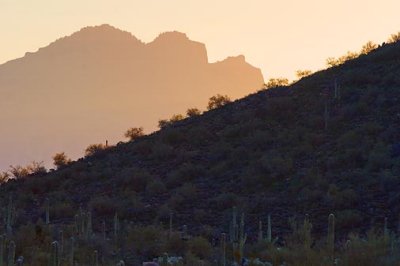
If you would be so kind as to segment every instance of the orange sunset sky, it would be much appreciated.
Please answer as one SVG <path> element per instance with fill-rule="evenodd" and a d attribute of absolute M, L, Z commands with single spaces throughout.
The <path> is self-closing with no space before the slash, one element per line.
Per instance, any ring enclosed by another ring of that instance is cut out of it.
<path fill-rule="evenodd" d="M 33 52 L 58 38 L 72 33 L 85 26 L 107 23 L 130 32 L 143 41 L 148 42 L 154 39 L 160 32 L 174 30 L 185 32 L 192 39 L 206 44 L 210 62 L 220 60 L 230 55 L 244 54 L 248 62 L 262 69 L 265 79 L 282 76 L 292 79 L 296 70 L 301 69 L 317 70 L 324 67 L 326 58 L 332 56 L 337 57 L 349 50 L 359 50 L 362 45 L 369 40 L 379 43 L 385 41 L 390 34 L 400 30 L 400 0 L 337 0 L 333 1 L 309 0 L 298 1 L 294 0 L 249 0 L 245 1 L 227 0 L 204 0 L 200 1 L 184 0 L 116 0 L 112 1 L 98 0 L 71 0 L 65 1 L 43 0 L 34 1 L 22 0 L 0 0 L 0 64 L 12 59 L 23 56 L 25 52 Z"/>

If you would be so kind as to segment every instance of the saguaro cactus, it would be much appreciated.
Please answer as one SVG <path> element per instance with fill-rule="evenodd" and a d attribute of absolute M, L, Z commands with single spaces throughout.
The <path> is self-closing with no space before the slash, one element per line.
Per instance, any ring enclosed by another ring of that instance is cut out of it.
<path fill-rule="evenodd" d="M 239 249 L 240 259 L 242 259 L 244 255 L 244 246 L 247 238 L 247 234 L 245 233 L 244 232 L 244 215 L 243 212 L 241 216 L 240 229 L 240 234 L 239 245 Z"/>
<path fill-rule="evenodd" d="M 272 229 L 271 220 L 271 216 L 272 215 L 268 214 L 268 218 L 266 219 L 268 219 L 267 236 L 267 241 L 270 243 L 272 243 Z"/>
<path fill-rule="evenodd" d="M 53 241 L 51 245 L 51 261 L 50 265 L 53 266 L 59 266 L 60 264 L 59 246 L 58 242 L 57 241 Z"/>
<path fill-rule="evenodd" d="M 237 208 L 235 207 L 233 207 L 232 212 L 232 220 L 230 224 L 230 230 L 229 234 L 230 239 L 229 239 L 231 243 L 237 242 L 239 234 L 239 232 L 237 222 Z"/>
<path fill-rule="evenodd" d="M 102 224 L 102 235 L 103 241 L 106 241 L 106 223 L 103 219 Z"/>
<path fill-rule="evenodd" d="M 19 256 L 16 262 L 16 265 L 19 266 L 23 266 L 24 261 L 24 257 L 23 256 Z"/>
<path fill-rule="evenodd" d="M 74 257 L 75 241 L 74 237 L 71 237 L 70 239 L 71 243 L 70 258 L 69 257 L 70 261 L 70 265 L 73 266 L 74 266 Z"/>
<path fill-rule="evenodd" d="M 95 250 L 93 256 L 93 266 L 98 266 L 99 265 L 98 262 L 98 252 L 99 251 Z"/>
<path fill-rule="evenodd" d="M 80 235 L 80 229 L 79 216 L 77 213 L 74 217 L 75 227 L 75 231 L 76 235 Z"/>
<path fill-rule="evenodd" d="M 1 266 L 5 265 L 3 264 L 4 262 L 4 251 L 5 239 L 4 235 L 0 235 L 0 266 Z"/>
<path fill-rule="evenodd" d="M 14 265 L 15 257 L 15 249 L 16 247 L 14 241 L 10 241 L 9 245 L 8 254 L 8 265 Z"/>
<path fill-rule="evenodd" d="M 123 260 L 121 260 L 115 265 L 118 266 L 125 266 L 125 264 Z"/>
<path fill-rule="evenodd" d="M 7 207 L 6 220 L 6 230 L 8 235 L 11 235 L 12 233 L 12 227 L 15 217 L 15 208 L 13 204 L 13 200 L 11 194 L 9 197 L 9 202 Z"/>
<path fill-rule="evenodd" d="M 86 216 L 87 220 L 86 225 L 86 236 L 87 240 L 91 240 L 90 239 L 92 236 L 92 215 L 90 211 L 88 211 Z"/>
<path fill-rule="evenodd" d="M 118 215 L 119 214 L 115 213 L 114 218 L 114 238 L 116 241 L 119 234 L 120 226 L 119 217 L 118 219 Z"/>
<path fill-rule="evenodd" d="M 328 218 L 328 229 L 327 242 L 327 246 L 328 252 L 331 258 L 332 260 L 334 256 L 334 251 L 335 233 L 335 218 L 334 214 L 330 214 Z"/>
<path fill-rule="evenodd" d="M 303 244 L 304 248 L 307 249 L 311 248 L 312 240 L 311 235 L 312 225 L 309 218 L 308 213 L 305 217 L 303 224 Z"/>
<path fill-rule="evenodd" d="M 181 238 L 185 240 L 189 239 L 188 231 L 187 226 L 188 225 L 183 225 L 182 229 Z"/>
<path fill-rule="evenodd" d="M 60 253 L 61 257 L 64 251 L 64 237 L 63 232 L 61 229 L 59 232 L 59 245 Z"/>
<path fill-rule="evenodd" d="M 244 214 L 241 215 L 240 226 L 238 230 L 237 220 L 236 222 L 237 217 L 236 212 L 236 208 L 234 208 L 233 213 L 232 227 L 234 232 L 230 234 L 232 235 L 233 233 L 233 241 L 232 245 L 233 249 L 233 254 L 235 259 L 237 263 L 241 263 L 244 253 L 244 246 L 246 242 L 247 238 L 247 234 L 244 233 Z"/>
<path fill-rule="evenodd" d="M 221 235 L 221 248 L 222 250 L 221 261 L 222 259 L 221 264 L 222 266 L 226 266 L 226 235 L 227 234 L 223 233 Z"/>
<path fill-rule="evenodd" d="M 335 79 L 334 82 L 334 97 L 337 102 L 338 106 L 340 106 L 341 94 L 341 88 L 337 81 L 337 79 Z"/>
<path fill-rule="evenodd" d="M 259 220 L 258 235 L 258 242 L 262 242 L 263 240 L 263 233 L 262 222 L 263 221 Z"/>
<path fill-rule="evenodd" d="M 385 216 L 384 223 L 384 231 L 383 229 L 384 233 L 384 237 L 386 238 L 389 238 L 388 221 L 388 218 L 386 217 Z"/>
<path fill-rule="evenodd" d="M 50 223 L 50 200 L 47 198 L 46 197 L 45 204 L 45 223 L 48 224 Z"/>
<path fill-rule="evenodd" d="M 173 218 L 173 214 L 174 213 L 170 212 L 169 217 L 169 237 L 171 237 L 172 233 Z"/>

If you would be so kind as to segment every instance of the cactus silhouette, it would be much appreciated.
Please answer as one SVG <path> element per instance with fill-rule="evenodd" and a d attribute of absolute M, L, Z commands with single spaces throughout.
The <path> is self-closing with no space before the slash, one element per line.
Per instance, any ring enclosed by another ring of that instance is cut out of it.
<path fill-rule="evenodd" d="M 328 252 L 331 258 L 332 260 L 334 256 L 334 251 L 335 233 L 335 218 L 334 214 L 330 214 L 328 218 L 328 231 L 327 242 L 327 246 Z"/>
<path fill-rule="evenodd" d="M 15 251 L 16 247 L 14 241 L 10 241 L 9 243 L 8 256 L 8 265 L 14 265 L 15 255 Z"/>

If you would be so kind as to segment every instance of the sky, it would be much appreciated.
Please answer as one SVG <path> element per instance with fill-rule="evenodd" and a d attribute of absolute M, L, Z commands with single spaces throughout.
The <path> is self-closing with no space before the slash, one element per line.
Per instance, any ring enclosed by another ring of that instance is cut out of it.
<path fill-rule="evenodd" d="M 22 56 L 27 52 L 33 52 L 61 37 L 69 35 L 83 27 L 104 24 L 106 23 L 130 32 L 144 42 L 150 42 L 161 32 L 176 30 L 186 33 L 190 39 L 206 43 L 210 63 L 231 56 L 243 54 L 248 62 L 262 69 L 265 80 L 274 77 L 287 77 L 293 80 L 295 71 L 301 69 L 317 70 L 325 67 L 326 58 L 340 56 L 350 50 L 358 51 L 364 43 L 370 40 L 379 44 L 387 39 L 389 35 L 400 31 L 400 0 L 299 0 L 203 0 L 199 1 L 189 0 L 103 0 L 0 0 L 0 64 Z"/>

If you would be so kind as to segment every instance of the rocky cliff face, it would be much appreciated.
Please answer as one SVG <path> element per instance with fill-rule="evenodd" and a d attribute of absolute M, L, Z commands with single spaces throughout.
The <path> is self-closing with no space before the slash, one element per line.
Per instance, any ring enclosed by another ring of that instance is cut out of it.
<path fill-rule="evenodd" d="M 208 98 L 217 93 L 226 94 L 235 99 L 246 95 L 258 89 L 263 83 L 263 78 L 260 70 L 246 63 L 243 56 L 229 58 L 221 62 L 209 63 L 206 49 L 204 44 L 192 41 L 183 33 L 175 32 L 163 33 L 152 42 L 143 43 L 131 34 L 108 25 L 87 27 L 69 36 L 59 39 L 34 53 L 27 53 L 24 57 L 0 65 L 0 161 L 0 170 L 11 164 L 25 163 L 31 160 L 50 160 L 52 154 L 59 151 L 64 151 L 73 157 L 80 156 L 87 144 L 103 142 L 107 139 L 111 143 L 121 140 L 123 132 L 128 128 L 134 126 L 143 126 L 148 131 L 155 130 L 158 119 L 167 118 L 176 113 L 184 113 L 187 108 L 192 107 L 205 108 Z"/>

